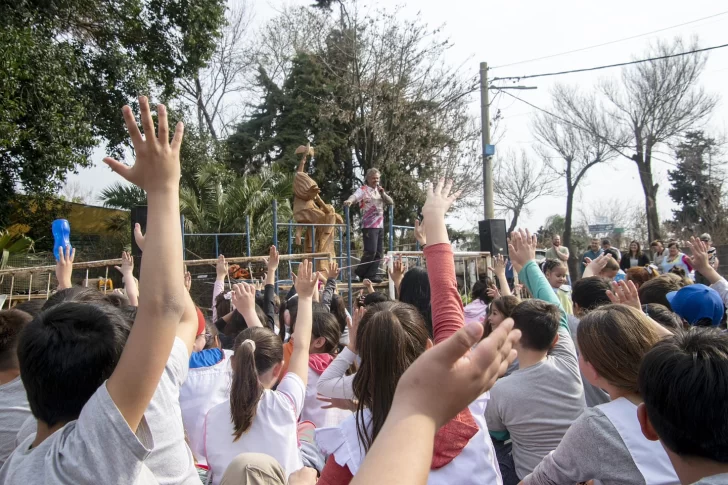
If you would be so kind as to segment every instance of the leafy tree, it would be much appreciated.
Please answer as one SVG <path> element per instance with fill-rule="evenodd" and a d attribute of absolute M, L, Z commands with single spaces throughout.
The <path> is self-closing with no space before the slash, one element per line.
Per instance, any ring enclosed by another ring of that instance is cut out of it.
<path fill-rule="evenodd" d="M 157 91 L 163 99 L 171 97 L 175 91 L 175 81 L 197 71 L 211 54 L 224 18 L 224 0 L 187 0 L 183 2 L 168 0 L 70 0 L 62 2 L 0 0 L 0 224 L 8 222 L 10 201 L 17 187 L 40 197 L 57 192 L 67 172 L 90 164 L 88 157 L 93 147 L 103 139 L 107 142 L 113 154 L 120 156 L 128 137 L 118 110 L 139 94 Z"/>
<path fill-rule="evenodd" d="M 676 148 L 675 156 L 678 161 L 676 168 L 668 171 L 668 178 L 672 186 L 667 193 L 680 208 L 673 211 L 673 222 L 675 230 L 685 236 L 698 235 L 703 232 L 709 232 L 715 237 L 723 237 L 728 234 L 728 225 L 725 221 L 728 214 L 723 197 L 723 167 L 726 162 L 719 160 L 719 146 L 714 138 L 706 136 L 703 131 L 691 131 L 686 133 L 683 139 Z"/>

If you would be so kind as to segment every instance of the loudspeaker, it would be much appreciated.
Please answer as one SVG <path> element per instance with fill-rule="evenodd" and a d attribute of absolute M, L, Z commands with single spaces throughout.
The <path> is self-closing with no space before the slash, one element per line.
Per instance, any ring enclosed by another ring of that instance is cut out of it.
<path fill-rule="evenodd" d="M 508 247 L 506 231 L 506 224 L 504 219 L 490 219 L 479 221 L 480 251 L 485 251 L 490 252 L 492 256 L 499 255 L 508 256 Z"/>
<path fill-rule="evenodd" d="M 141 226 L 143 234 L 146 232 L 147 218 L 147 206 L 137 206 L 132 208 L 130 216 L 131 222 L 131 237 L 132 257 L 140 257 L 142 254 L 142 252 L 136 243 L 133 233 L 135 225 L 138 222 Z"/>

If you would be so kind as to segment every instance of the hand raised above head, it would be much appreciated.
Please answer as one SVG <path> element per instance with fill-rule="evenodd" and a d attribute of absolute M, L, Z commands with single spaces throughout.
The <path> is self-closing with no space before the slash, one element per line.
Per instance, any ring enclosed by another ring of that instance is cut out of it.
<path fill-rule="evenodd" d="M 170 144 L 166 107 L 161 104 L 157 106 L 158 120 L 158 133 L 155 137 L 154 123 L 147 97 L 140 96 L 139 103 L 144 136 L 140 132 L 135 118 L 130 107 L 125 105 L 122 109 L 123 115 L 134 149 L 136 158 L 133 166 L 128 166 L 110 157 L 106 157 L 102 160 L 114 171 L 130 182 L 145 190 L 149 195 L 162 191 L 179 190 L 180 172 L 180 162 L 179 155 L 185 126 L 181 122 L 177 124 L 172 142 Z"/>
<path fill-rule="evenodd" d="M 427 198 L 422 210 L 423 218 L 427 220 L 439 218 L 443 218 L 447 212 L 460 195 L 462 191 L 451 192 L 453 183 L 452 180 L 445 181 L 444 179 L 440 179 L 435 187 L 429 182 L 427 189 Z"/>
<path fill-rule="evenodd" d="M 518 272 L 531 260 L 535 260 L 535 250 L 537 246 L 537 240 L 536 236 L 531 234 L 529 230 L 518 229 L 512 233 L 509 243 L 509 255 L 515 271 Z"/>

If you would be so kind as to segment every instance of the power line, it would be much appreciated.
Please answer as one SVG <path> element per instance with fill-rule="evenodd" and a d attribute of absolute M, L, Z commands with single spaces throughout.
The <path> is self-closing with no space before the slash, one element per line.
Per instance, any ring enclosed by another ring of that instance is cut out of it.
<path fill-rule="evenodd" d="M 564 71 L 531 75 L 514 76 L 504 77 L 496 77 L 491 80 L 494 82 L 500 80 L 519 80 L 532 78 L 547 77 L 568 74 L 593 71 L 642 63 L 678 57 L 728 47 L 728 43 L 721 45 L 713 46 L 705 48 L 697 49 L 690 51 L 650 58 L 601 66 Z"/>
<path fill-rule="evenodd" d="M 587 129 L 573 122 L 525 100 L 506 91 L 503 91 L 503 93 L 537 110 L 568 124 L 581 131 L 601 139 L 611 146 L 615 145 L 610 140 L 603 136 Z M 670 162 L 651 155 L 651 158 L 676 168 L 678 167 L 674 162 Z M 639 167 L 638 170 L 642 171 Z"/>
<path fill-rule="evenodd" d="M 601 47 L 657 33 L 695 23 L 712 18 L 728 14 L 728 11 L 724 11 L 716 14 L 664 28 L 645 33 L 619 39 L 599 44 L 589 46 L 564 52 L 559 53 L 506 64 L 499 66 L 493 67 L 490 69 L 496 69 L 504 67 L 508 67 L 541 60 L 548 59 Z"/>

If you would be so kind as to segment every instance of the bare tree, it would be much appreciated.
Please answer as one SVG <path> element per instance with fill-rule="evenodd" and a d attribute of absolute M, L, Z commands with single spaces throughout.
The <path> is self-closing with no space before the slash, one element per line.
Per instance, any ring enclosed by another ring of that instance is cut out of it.
<path fill-rule="evenodd" d="M 608 200 L 602 200 L 579 209 L 583 224 L 588 232 L 588 225 L 595 224 L 610 223 L 614 225 L 614 230 L 609 236 L 612 240 L 612 244 L 616 247 L 626 247 L 625 241 L 637 240 L 647 253 L 649 241 L 647 230 L 647 221 L 644 207 L 633 201 L 620 198 L 613 198 Z"/>
<path fill-rule="evenodd" d="M 645 209 L 647 214 L 649 239 L 653 240 L 660 237 L 660 224 L 656 202 L 659 185 L 654 182 L 652 170 L 655 150 L 661 144 L 669 143 L 678 136 L 704 122 L 714 109 L 718 100 L 717 96 L 706 93 L 697 83 L 705 65 L 707 54 L 697 53 L 638 63 L 627 67 L 622 71 L 621 82 L 610 80 L 603 81 L 599 88 L 609 105 L 609 115 L 612 125 L 617 125 L 622 134 L 627 136 L 627 140 L 615 139 L 601 127 L 593 125 L 589 119 L 589 113 L 584 111 L 577 105 L 570 106 L 570 120 L 586 128 L 609 143 L 612 149 L 621 155 L 634 161 L 638 168 L 645 199 Z M 694 50 L 699 46 L 695 38 L 688 46 L 679 37 L 670 44 L 659 42 L 645 53 L 645 58 L 657 58 Z"/>
<path fill-rule="evenodd" d="M 540 151 L 546 165 L 566 183 L 566 208 L 564 222 L 563 244 L 569 248 L 571 256 L 568 262 L 570 273 L 576 276 L 578 259 L 574 250 L 571 246 L 574 196 L 577 188 L 591 168 L 598 164 L 607 162 L 615 157 L 617 153 L 607 140 L 613 140 L 618 138 L 605 112 L 600 109 L 594 97 L 581 95 L 575 88 L 559 85 L 553 91 L 553 113 L 559 113 L 559 118 L 545 113 L 538 113 L 533 124 L 534 135 L 541 144 Z M 579 116 L 588 121 L 589 125 L 597 128 L 596 133 L 582 128 L 568 121 L 569 116 L 575 116 L 574 109 L 579 110 Z"/>
<path fill-rule="evenodd" d="M 540 164 L 532 160 L 524 149 L 519 154 L 514 151 L 508 151 L 502 156 L 496 157 L 494 165 L 494 203 L 500 212 L 510 216 L 511 221 L 507 233 L 510 234 L 517 226 L 520 214 L 529 214 L 528 206 L 541 197 L 554 195 L 556 192 L 554 183 L 557 178 L 556 174 L 544 164 Z"/>
<path fill-rule="evenodd" d="M 91 204 L 94 200 L 94 192 L 93 188 L 84 187 L 79 180 L 74 180 L 72 181 L 66 181 L 61 189 L 60 194 L 61 199 L 70 202 L 84 204 Z"/>
<path fill-rule="evenodd" d="M 234 124 L 240 115 L 240 103 L 233 100 L 239 99 L 249 86 L 249 74 L 256 61 L 248 41 L 250 34 L 251 10 L 248 3 L 244 1 L 228 9 L 227 22 L 216 49 L 207 66 L 191 79 L 181 80 L 180 85 L 181 97 L 195 108 L 198 119 L 198 125 L 201 132 L 206 132 L 216 141 L 227 136 L 230 126 Z"/>

